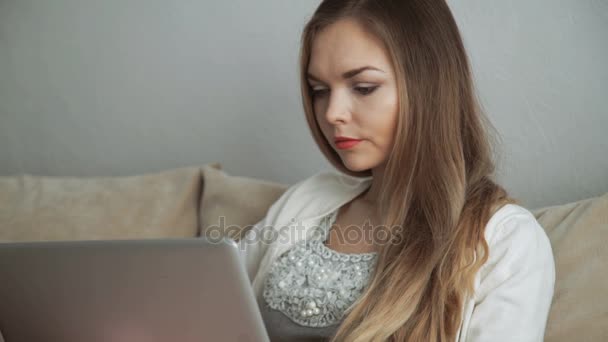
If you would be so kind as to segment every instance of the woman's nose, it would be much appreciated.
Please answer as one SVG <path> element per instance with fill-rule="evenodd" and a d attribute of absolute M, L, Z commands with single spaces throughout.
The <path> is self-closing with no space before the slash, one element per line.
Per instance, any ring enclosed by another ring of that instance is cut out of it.
<path fill-rule="evenodd" d="M 330 95 L 329 102 L 325 115 L 326 119 L 329 123 L 334 124 L 340 122 L 345 122 L 351 119 L 350 117 L 348 101 L 335 92 Z"/>

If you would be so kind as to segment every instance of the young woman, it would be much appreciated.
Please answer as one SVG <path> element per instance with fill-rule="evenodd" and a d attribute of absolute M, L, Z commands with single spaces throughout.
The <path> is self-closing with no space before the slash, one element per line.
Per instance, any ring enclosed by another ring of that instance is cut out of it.
<path fill-rule="evenodd" d="M 353 341 L 542 341 L 554 289 L 555 271 L 551 244 L 535 217 L 493 180 L 492 144 L 487 130 L 491 128 L 476 101 L 469 63 L 459 31 L 447 4 L 442 0 L 323 0 L 303 31 L 301 51 L 301 81 L 303 104 L 309 128 L 322 153 L 340 172 L 322 171 L 291 186 L 269 209 L 265 218 L 249 230 L 239 243 L 271 339 L 282 341 L 307 340 Z"/>

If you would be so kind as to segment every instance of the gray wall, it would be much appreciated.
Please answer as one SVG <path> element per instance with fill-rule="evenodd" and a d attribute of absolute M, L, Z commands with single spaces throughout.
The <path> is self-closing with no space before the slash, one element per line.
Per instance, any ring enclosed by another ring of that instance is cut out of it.
<path fill-rule="evenodd" d="M 297 74 L 298 45 L 301 28 L 318 4 L 318 0 L 211 1 L 109 0 L 0 0 L 0 175 L 24 173 L 63 176 L 100 176 L 129 175 L 219 161 L 228 173 L 290 183 L 332 166 L 323 158 L 309 134 L 301 108 Z M 605 90 L 608 85 L 608 0 L 480 1 L 449 1 L 461 28 L 474 68 L 479 98 L 503 138 L 499 180 L 529 207 L 560 204 L 608 192 L 608 119 Z"/>

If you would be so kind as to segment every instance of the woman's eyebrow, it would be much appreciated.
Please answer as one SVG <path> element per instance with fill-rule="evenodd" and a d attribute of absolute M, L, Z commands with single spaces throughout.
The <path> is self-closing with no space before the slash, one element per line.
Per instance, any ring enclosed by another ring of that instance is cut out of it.
<path fill-rule="evenodd" d="M 349 79 L 366 70 L 375 70 L 377 71 L 384 72 L 384 71 L 374 67 L 370 66 L 365 66 L 358 68 L 347 71 L 342 74 L 342 78 L 345 79 Z M 322 82 L 319 78 L 311 74 L 312 73 L 307 73 L 307 77 L 311 80 L 317 81 L 318 82 Z"/>

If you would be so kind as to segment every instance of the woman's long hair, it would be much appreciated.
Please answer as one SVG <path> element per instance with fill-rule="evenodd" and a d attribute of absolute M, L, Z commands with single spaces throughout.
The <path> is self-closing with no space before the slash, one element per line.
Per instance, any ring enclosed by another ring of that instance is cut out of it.
<path fill-rule="evenodd" d="M 399 113 L 393 147 L 388 157 L 380 190 L 378 213 L 384 227 L 392 227 L 392 243 L 383 244 L 367 287 L 358 299 L 346 310 L 344 318 L 331 341 L 454 341 L 459 328 L 465 299 L 473 294 L 475 274 L 488 258 L 488 245 L 484 236 L 485 227 L 490 217 L 505 203 L 519 203 L 493 180 L 495 165 L 493 158 L 496 135 L 487 134 L 494 128 L 484 115 L 476 97 L 468 60 L 457 25 L 447 4 L 442 0 L 324 0 L 304 28 L 301 39 L 300 63 L 302 99 L 307 121 L 315 140 L 323 154 L 340 171 L 355 177 L 371 176 L 371 170 L 353 172 L 346 168 L 323 134 L 316 120 L 312 99 L 312 90 L 307 81 L 307 74 L 313 40 L 320 31 L 340 19 L 352 18 L 381 40 L 395 70 L 399 100 Z"/>

